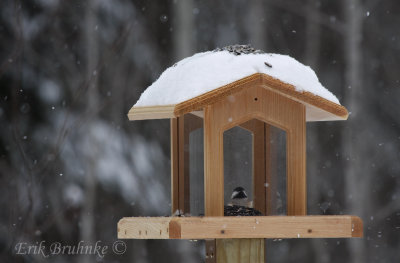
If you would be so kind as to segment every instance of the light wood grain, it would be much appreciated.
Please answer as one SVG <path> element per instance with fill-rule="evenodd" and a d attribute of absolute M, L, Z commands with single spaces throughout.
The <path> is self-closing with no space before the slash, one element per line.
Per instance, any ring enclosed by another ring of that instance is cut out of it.
<path fill-rule="evenodd" d="M 222 153 L 223 151 L 221 135 L 219 129 L 219 124 L 215 125 L 218 120 L 215 119 L 215 111 L 212 106 L 207 106 L 204 110 L 204 181 L 205 215 L 208 216 L 224 216 L 224 187 L 223 164 Z"/>
<path fill-rule="evenodd" d="M 179 147 L 179 143 L 178 130 L 179 132 L 178 123 L 178 119 L 173 117 L 170 121 L 171 151 L 171 214 L 173 214 L 178 210 L 180 209 L 179 202 L 179 156 L 178 151 Z"/>
<path fill-rule="evenodd" d="M 291 103 L 291 106 L 287 105 L 290 111 L 293 111 L 288 117 L 291 123 L 290 128 L 286 132 L 287 139 L 286 142 L 287 146 L 286 159 L 287 165 L 286 169 L 287 173 L 287 180 L 286 184 L 287 188 L 286 192 L 287 198 L 287 215 L 307 215 L 307 203 L 306 168 L 306 132 L 305 107 L 301 104 L 296 105 Z"/>
<path fill-rule="evenodd" d="M 307 121 L 340 120 L 346 120 L 348 116 L 348 112 L 346 108 L 342 106 L 312 93 L 308 92 L 299 91 L 292 85 L 283 82 L 266 74 L 260 73 L 254 74 L 208 92 L 186 101 L 177 104 L 174 113 L 178 116 L 192 111 L 201 109 L 208 105 L 212 104 L 224 98 L 249 87 L 250 86 L 262 86 L 262 87 L 273 91 L 291 99 L 299 102 L 303 104 L 307 107 Z"/>
<path fill-rule="evenodd" d="M 255 86 L 243 90 L 213 104 L 206 107 L 204 119 L 205 161 L 205 212 L 206 216 L 222 216 L 224 200 L 223 197 L 224 186 L 223 165 L 223 141 L 222 137 L 224 131 L 253 119 L 257 119 L 286 131 L 287 137 L 287 210 L 288 215 L 306 215 L 306 159 L 305 136 L 305 110 L 304 105 L 289 99 L 274 92 Z"/>
<path fill-rule="evenodd" d="M 221 239 L 217 241 L 217 263 L 245 263 L 249 262 L 254 263 L 265 263 L 265 252 L 264 254 L 265 239 Z"/>
<path fill-rule="evenodd" d="M 170 239 L 169 229 L 170 220 L 174 217 L 131 217 L 129 218 L 122 218 L 118 223 L 118 238 L 125 239 Z"/>
<path fill-rule="evenodd" d="M 265 217 L 213 217 L 195 218 L 191 221 L 190 218 L 180 219 L 175 222 L 179 225 L 181 239 L 227 238 L 324 238 L 353 237 L 359 235 L 357 225 L 351 216 L 302 216 L 298 217 L 286 216 L 269 216 Z M 174 233 L 174 228 L 170 230 Z"/>
<path fill-rule="evenodd" d="M 348 116 L 348 112 L 346 108 L 341 105 L 325 99 L 321 97 L 308 92 L 297 91 L 294 86 L 283 82 L 268 75 L 260 73 L 257 73 L 249 76 L 213 90 L 183 102 L 177 104 L 139 107 L 132 107 L 127 115 L 130 120 L 156 119 L 173 118 L 195 111 L 200 111 L 205 107 L 218 101 L 228 96 L 241 91 L 249 86 L 260 86 L 280 94 L 291 99 L 301 103 L 306 106 L 306 120 L 311 121 L 346 120 Z M 202 114 L 196 112 L 193 114 L 201 116 Z"/>
<path fill-rule="evenodd" d="M 129 120 L 136 120 L 157 119 L 162 119 L 175 118 L 176 116 L 174 113 L 175 105 L 164 105 L 160 106 L 156 106 L 136 107 L 132 107 L 128 113 L 128 116 Z"/>
<path fill-rule="evenodd" d="M 248 217 L 154 217 L 122 218 L 118 224 L 118 238 L 145 239 L 214 239 L 259 238 L 340 238 L 363 237 L 363 224 L 360 218 L 353 216 L 343 215 L 345 216 L 270 216 Z"/>

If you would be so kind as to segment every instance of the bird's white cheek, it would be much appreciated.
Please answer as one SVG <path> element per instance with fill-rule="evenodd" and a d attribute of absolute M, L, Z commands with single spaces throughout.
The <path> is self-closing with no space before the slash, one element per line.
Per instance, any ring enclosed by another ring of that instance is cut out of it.
<path fill-rule="evenodd" d="M 233 197 L 236 196 L 239 192 L 238 191 L 234 191 L 231 196 L 231 199 L 235 198 Z"/>

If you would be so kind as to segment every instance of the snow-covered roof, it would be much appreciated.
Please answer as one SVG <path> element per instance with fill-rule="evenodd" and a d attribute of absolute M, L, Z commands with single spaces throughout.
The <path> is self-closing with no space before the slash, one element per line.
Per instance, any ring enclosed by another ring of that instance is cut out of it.
<path fill-rule="evenodd" d="M 159 78 L 143 92 L 136 104 L 133 107 L 130 113 L 144 111 L 153 107 L 167 111 L 175 110 L 175 106 L 183 103 L 222 87 L 255 74 L 265 75 L 272 79 L 276 79 L 279 83 L 288 85 L 294 89 L 298 94 L 307 94 L 318 98 L 327 103 L 332 105 L 337 108 L 342 107 L 336 97 L 331 92 L 321 85 L 315 73 L 310 67 L 306 66 L 289 56 L 285 55 L 264 53 L 247 46 L 233 46 L 233 52 L 231 45 L 230 49 L 226 49 L 199 53 L 180 61 L 163 72 Z M 341 116 L 337 119 L 343 119 L 347 118 L 347 112 L 344 108 L 346 116 Z M 331 117 L 329 119 L 335 119 Z"/>

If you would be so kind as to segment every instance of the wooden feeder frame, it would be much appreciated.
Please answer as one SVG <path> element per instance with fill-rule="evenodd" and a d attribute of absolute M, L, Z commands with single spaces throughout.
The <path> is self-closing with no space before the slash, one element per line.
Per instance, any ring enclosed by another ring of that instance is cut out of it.
<path fill-rule="evenodd" d="M 149 239 L 218 239 L 217 243 L 212 243 L 212 250 L 219 250 L 228 239 L 261 239 L 255 246 L 259 252 L 255 257 L 261 262 L 265 256 L 263 250 L 265 238 L 341 238 L 362 237 L 362 220 L 354 216 L 307 216 L 306 183 L 306 121 L 337 120 L 345 120 L 349 116 L 345 107 L 308 92 L 299 92 L 292 86 L 265 74 L 257 73 L 178 104 L 174 105 L 147 107 L 134 107 L 127 113 L 130 120 L 171 118 L 171 181 L 172 215 L 176 210 L 189 213 L 189 175 L 187 162 L 188 154 L 184 147 L 188 144 L 190 132 L 203 126 L 204 130 L 204 199 L 205 217 L 134 217 L 121 219 L 118 225 L 118 238 Z M 271 179 L 270 167 L 271 153 L 269 149 L 269 133 L 271 125 L 286 131 L 286 150 L 287 216 L 228 217 L 224 217 L 223 132 L 235 126 L 240 126 L 253 133 L 253 182 L 254 208 L 269 216 L 273 200 L 263 184 Z M 218 262 L 224 262 L 228 259 L 218 258 Z"/>

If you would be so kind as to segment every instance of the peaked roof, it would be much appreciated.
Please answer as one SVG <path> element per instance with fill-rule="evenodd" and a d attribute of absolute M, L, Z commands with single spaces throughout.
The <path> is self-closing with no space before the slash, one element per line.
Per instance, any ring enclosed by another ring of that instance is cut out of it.
<path fill-rule="evenodd" d="M 162 73 L 158 80 L 145 90 L 138 101 L 129 112 L 128 116 L 130 120 L 172 118 L 194 111 L 201 111 L 203 107 L 250 86 L 260 85 L 306 105 L 307 121 L 336 120 L 347 119 L 348 114 L 346 110 L 332 93 L 322 86 L 313 70 L 288 56 L 276 54 L 268 54 L 247 46 L 236 45 L 213 51 L 199 53 L 182 60 Z"/>
<path fill-rule="evenodd" d="M 306 91 L 302 92 L 297 91 L 293 85 L 285 83 L 266 74 L 259 73 L 254 74 L 190 99 L 177 104 L 150 106 L 133 106 L 128 114 L 130 120 L 175 118 L 187 113 L 200 111 L 207 105 L 211 104 L 232 94 L 240 91 L 250 85 L 252 86 L 259 85 L 265 88 L 276 92 L 284 96 L 304 104 L 306 108 L 306 121 L 346 120 L 348 116 L 348 112 L 346 108 L 339 104 L 333 102 L 322 97 Z"/>

